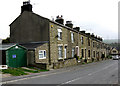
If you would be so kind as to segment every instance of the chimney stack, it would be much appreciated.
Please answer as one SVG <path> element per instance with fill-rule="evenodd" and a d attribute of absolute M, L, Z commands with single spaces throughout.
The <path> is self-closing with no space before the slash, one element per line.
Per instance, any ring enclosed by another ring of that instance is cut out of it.
<path fill-rule="evenodd" d="M 91 37 L 95 37 L 93 33 L 92 32 Z"/>
<path fill-rule="evenodd" d="M 90 33 L 86 33 L 87 36 L 90 36 Z"/>
<path fill-rule="evenodd" d="M 83 31 L 80 31 L 80 32 L 85 34 L 85 33 L 84 29 Z"/>
<path fill-rule="evenodd" d="M 80 27 L 74 27 L 73 29 L 77 31 L 80 31 Z"/>
<path fill-rule="evenodd" d="M 65 27 L 66 26 L 67 26 L 71 28 L 72 30 L 73 28 L 73 26 L 72 21 L 66 21 Z"/>
<path fill-rule="evenodd" d="M 32 12 L 32 4 L 31 6 L 30 1 L 25 1 L 24 3 L 23 1 L 23 6 L 21 6 L 21 13 L 24 13 L 22 12 L 26 11 Z"/>
<path fill-rule="evenodd" d="M 57 23 L 64 24 L 64 20 L 62 14 L 60 18 L 59 16 L 59 14 L 56 18 L 56 20 L 55 20 Z"/>

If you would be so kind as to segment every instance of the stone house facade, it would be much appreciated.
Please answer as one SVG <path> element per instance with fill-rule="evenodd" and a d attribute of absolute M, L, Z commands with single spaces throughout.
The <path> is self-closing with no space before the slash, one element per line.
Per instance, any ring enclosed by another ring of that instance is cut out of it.
<path fill-rule="evenodd" d="M 64 26 L 64 20 L 63 18 L 58 16 L 56 20 L 54 21 L 52 21 L 48 19 L 34 13 L 33 14 L 31 7 L 28 11 L 29 6 L 31 6 L 30 3 L 26 2 L 26 4 L 23 4 L 21 13 L 10 25 L 10 39 L 11 43 L 17 43 L 21 44 L 26 47 L 28 47 L 28 54 L 27 56 L 28 60 L 28 65 L 34 65 L 42 67 L 45 67 L 46 69 L 55 68 L 59 68 L 77 64 L 78 62 L 75 57 L 76 54 L 80 59 L 82 61 L 87 60 L 85 61 L 90 62 L 94 60 L 98 60 L 97 58 L 101 59 L 101 52 L 105 52 L 103 53 L 106 57 L 108 54 L 107 52 L 106 54 L 107 48 L 103 47 L 101 49 L 101 46 L 107 46 L 107 43 L 106 45 L 102 42 L 102 38 L 99 38 L 89 33 L 85 33 L 85 31 L 80 31 L 80 28 L 78 27 L 74 27 L 73 29 L 73 25 L 71 21 L 66 21 L 66 23 Z M 27 44 L 27 43 L 31 45 L 32 49 L 27 46 L 29 45 L 24 45 Z M 45 59 L 43 56 L 45 50 Z M 36 47 L 32 47 L 33 45 L 32 44 Z M 40 57 L 43 57 L 41 60 Z M 41 54 L 40 52 L 41 50 Z"/>
<path fill-rule="evenodd" d="M 110 52 L 111 55 L 118 55 L 118 51 L 115 47 L 111 49 Z"/>

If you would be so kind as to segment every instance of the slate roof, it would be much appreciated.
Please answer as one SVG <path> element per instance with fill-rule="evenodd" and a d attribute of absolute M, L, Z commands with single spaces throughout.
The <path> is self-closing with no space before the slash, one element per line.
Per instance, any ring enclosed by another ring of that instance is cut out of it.
<path fill-rule="evenodd" d="M 45 41 L 41 42 L 36 42 L 24 43 L 22 45 L 22 43 L 18 45 L 24 46 L 26 49 L 31 50 L 36 50 L 34 49 L 46 43 L 48 43 L 48 41 Z"/>
<path fill-rule="evenodd" d="M 0 44 L 0 50 L 6 50 L 11 47 L 15 45 L 16 44 Z"/>

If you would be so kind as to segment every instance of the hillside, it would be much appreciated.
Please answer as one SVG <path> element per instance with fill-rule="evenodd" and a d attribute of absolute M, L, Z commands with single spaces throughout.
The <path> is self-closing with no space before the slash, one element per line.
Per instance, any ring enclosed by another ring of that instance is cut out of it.
<path fill-rule="evenodd" d="M 109 44 L 114 43 L 118 43 L 118 39 L 106 39 L 104 40 L 103 41 L 103 42 Z"/>

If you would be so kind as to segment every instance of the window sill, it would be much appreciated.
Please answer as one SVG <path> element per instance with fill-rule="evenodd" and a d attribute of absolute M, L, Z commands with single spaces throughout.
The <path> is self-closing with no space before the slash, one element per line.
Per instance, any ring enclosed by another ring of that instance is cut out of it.
<path fill-rule="evenodd" d="M 58 59 L 58 61 L 63 61 L 62 57 L 61 59 Z"/>
<path fill-rule="evenodd" d="M 63 39 L 58 39 L 59 41 Z"/>
<path fill-rule="evenodd" d="M 46 59 L 46 57 L 42 58 L 38 58 L 41 59 Z"/>

